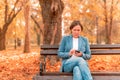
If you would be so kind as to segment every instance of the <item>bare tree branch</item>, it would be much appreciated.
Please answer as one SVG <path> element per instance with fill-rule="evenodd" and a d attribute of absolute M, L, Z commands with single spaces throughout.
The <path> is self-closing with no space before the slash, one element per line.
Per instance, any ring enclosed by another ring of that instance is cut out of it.
<path fill-rule="evenodd" d="M 6 23 L 3 25 L 3 32 L 6 32 L 8 28 L 8 26 L 13 20 L 16 16 L 21 10 L 21 7 L 12 17 L 8 19 Z"/>
<path fill-rule="evenodd" d="M 19 1 L 20 0 L 17 0 L 14 5 L 14 7 L 8 16 L 9 16 L 10 19 L 11 17 L 12 16 L 10 15 L 15 14 L 15 10 L 16 6 Z"/>
<path fill-rule="evenodd" d="M 40 30 L 40 31 L 42 34 L 43 36 L 43 32 L 40 26 L 37 21 L 33 16 L 32 14 L 31 17 L 34 22 Z"/>
<path fill-rule="evenodd" d="M 8 16 L 7 17 L 8 11 L 8 5 L 7 0 L 5 0 L 5 16 L 4 19 L 6 24 L 7 20 Z"/>

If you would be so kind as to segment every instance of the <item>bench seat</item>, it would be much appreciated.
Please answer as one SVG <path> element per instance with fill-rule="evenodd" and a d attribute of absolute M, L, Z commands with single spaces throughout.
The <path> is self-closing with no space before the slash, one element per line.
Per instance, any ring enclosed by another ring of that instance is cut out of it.
<path fill-rule="evenodd" d="M 33 77 L 33 80 L 72 80 L 72 73 L 68 73 L 58 72 L 43 72 L 42 75 L 38 74 Z M 120 80 L 120 72 L 91 72 L 92 75 L 94 80 Z"/>

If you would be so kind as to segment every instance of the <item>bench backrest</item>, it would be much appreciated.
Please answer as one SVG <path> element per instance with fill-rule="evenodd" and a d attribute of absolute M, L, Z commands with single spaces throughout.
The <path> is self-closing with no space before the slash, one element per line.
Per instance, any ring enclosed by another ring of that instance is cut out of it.
<path fill-rule="evenodd" d="M 118 55 L 119 54 L 120 56 L 120 44 L 113 44 L 115 45 L 109 44 L 101 45 L 95 44 L 97 45 L 90 45 L 90 50 L 91 48 L 92 55 Z M 57 51 L 59 47 L 59 45 L 41 45 L 41 50 L 40 54 L 43 55 L 57 55 Z"/>

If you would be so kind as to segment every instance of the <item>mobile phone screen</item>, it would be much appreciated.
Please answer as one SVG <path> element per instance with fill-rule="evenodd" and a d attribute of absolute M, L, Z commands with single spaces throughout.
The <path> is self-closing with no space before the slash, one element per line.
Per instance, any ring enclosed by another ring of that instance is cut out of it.
<path fill-rule="evenodd" d="M 79 53 L 81 52 L 77 50 L 74 52 Z"/>

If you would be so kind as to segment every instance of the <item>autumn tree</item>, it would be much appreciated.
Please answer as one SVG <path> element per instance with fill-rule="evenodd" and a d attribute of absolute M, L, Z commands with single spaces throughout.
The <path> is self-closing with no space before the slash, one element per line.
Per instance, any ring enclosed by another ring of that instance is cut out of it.
<path fill-rule="evenodd" d="M 86 18 L 85 21 L 83 21 L 87 26 L 86 28 L 90 30 L 88 31 L 92 31 L 90 33 L 92 32 L 93 35 L 95 32 L 96 38 L 96 42 L 97 44 L 101 44 L 102 42 L 107 44 L 111 44 L 112 43 L 112 39 L 113 35 L 116 35 L 113 33 L 114 25 L 115 23 L 113 22 L 116 22 L 114 18 L 116 15 L 118 8 L 117 10 L 117 5 L 119 1 L 117 0 L 108 0 L 110 1 L 106 0 L 91 0 L 86 3 L 89 3 L 83 6 L 87 8 L 83 8 L 83 9 L 82 13 L 85 9 L 85 11 L 89 10 L 89 13 L 86 15 L 84 12 L 83 19 Z M 92 26 L 94 27 L 89 27 Z M 87 32 L 86 34 L 88 35 Z M 87 24 L 88 23 L 90 24 Z M 116 30 L 117 32 L 117 29 Z"/>
<path fill-rule="evenodd" d="M 52 44 L 50 45 L 54 44 L 58 44 L 60 42 L 61 36 L 61 31 L 62 29 L 61 28 L 62 14 L 64 8 L 64 4 L 63 4 L 62 0 L 39 0 L 40 5 L 42 10 L 42 15 L 43 19 L 44 29 L 43 34 L 44 32 L 43 44 Z"/>
<path fill-rule="evenodd" d="M 11 10 L 11 7 L 9 5 L 8 0 L 4 0 L 4 23 L 5 24 L 1 25 L 0 30 L 0 50 L 2 50 L 6 49 L 5 43 L 6 39 L 6 33 L 10 24 L 11 24 L 13 20 L 17 15 L 20 11 L 21 9 L 21 7 L 19 3 L 19 0 L 16 0 L 15 4 L 14 2 L 14 6 Z"/>
<path fill-rule="evenodd" d="M 114 16 L 113 11 L 114 13 L 114 7 L 117 5 L 114 5 L 115 1 L 113 0 L 110 1 L 110 5 L 108 6 L 111 8 L 108 8 L 107 3 L 108 3 L 107 0 L 103 0 L 104 6 L 103 4 L 104 10 L 104 14 L 105 28 L 105 34 L 106 32 L 105 37 L 105 41 L 107 44 L 111 44 L 112 43 L 111 39 L 112 41 L 112 36 L 113 24 L 113 20 Z"/>
<path fill-rule="evenodd" d="M 30 5 L 29 0 L 24 0 L 25 5 L 24 6 L 24 10 L 25 24 L 25 38 L 24 51 L 25 53 L 29 53 L 30 51 L 30 31 L 29 33 L 30 29 L 29 21 L 30 17 Z"/>

